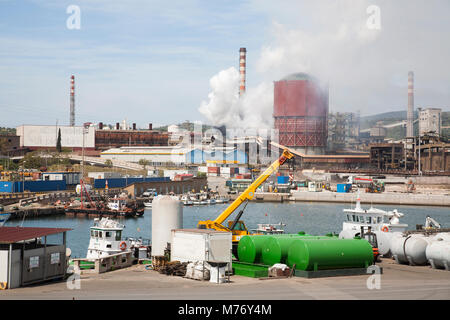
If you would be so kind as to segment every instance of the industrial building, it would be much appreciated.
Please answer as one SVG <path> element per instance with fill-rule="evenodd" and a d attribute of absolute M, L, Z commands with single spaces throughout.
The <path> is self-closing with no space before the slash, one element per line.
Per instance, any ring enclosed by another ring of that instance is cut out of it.
<path fill-rule="evenodd" d="M 61 147 L 71 149 L 73 151 L 79 151 L 84 147 L 86 152 L 97 150 L 105 150 L 110 148 L 126 146 L 168 146 L 169 133 L 152 130 L 152 125 L 149 123 L 149 129 L 145 130 L 136 128 L 135 123 L 131 129 L 116 122 L 116 127 L 113 129 L 100 122 L 98 125 L 90 124 L 85 129 L 83 126 L 37 125 L 23 125 L 16 128 L 17 136 L 20 136 L 20 148 L 28 148 L 32 150 L 47 149 L 56 149 L 57 140 L 59 131 L 61 131 Z"/>
<path fill-rule="evenodd" d="M 441 110 L 440 108 L 427 108 L 423 110 L 419 108 L 419 134 L 422 136 L 426 134 L 433 134 L 439 136 L 441 132 L 442 123 Z"/>
<path fill-rule="evenodd" d="M 278 130 L 280 144 L 308 154 L 324 154 L 327 146 L 328 124 L 328 89 L 322 89 L 317 80 L 304 73 L 296 73 L 288 76 L 274 83 L 274 128 Z"/>
<path fill-rule="evenodd" d="M 239 164 L 243 164 L 247 163 L 247 155 L 242 151 L 232 148 L 213 148 L 209 149 L 189 148 L 166 146 L 168 147 L 129 147 L 113 148 L 102 152 L 101 157 L 106 159 L 119 160 L 138 163 L 142 159 L 149 161 L 150 164 L 156 166 L 171 165 L 204 164 L 208 161 L 218 161 Z"/>
<path fill-rule="evenodd" d="M 132 129 L 121 129 L 118 122 L 114 130 L 109 129 L 109 127 L 105 127 L 100 122 L 98 128 L 95 132 L 95 148 L 98 150 L 105 150 L 111 148 L 116 148 L 124 146 L 167 146 L 168 144 L 169 136 L 167 132 L 160 132 L 152 129 L 151 123 L 148 130 L 137 129 L 134 122 Z"/>
<path fill-rule="evenodd" d="M 90 149 L 95 149 L 95 127 L 90 126 L 86 129 L 82 126 L 40 125 L 23 125 L 16 128 L 16 133 L 20 138 L 20 147 L 25 147 L 33 150 L 57 148 L 56 147 L 59 129 L 61 133 L 61 144 L 63 148 L 70 148 L 74 150 L 79 150 L 83 148 Z"/>
<path fill-rule="evenodd" d="M 401 168 L 405 160 L 405 156 L 404 147 L 403 143 L 379 143 L 375 144 L 370 144 L 370 160 L 372 167 L 377 168 L 381 170 L 393 169 L 397 169 Z"/>

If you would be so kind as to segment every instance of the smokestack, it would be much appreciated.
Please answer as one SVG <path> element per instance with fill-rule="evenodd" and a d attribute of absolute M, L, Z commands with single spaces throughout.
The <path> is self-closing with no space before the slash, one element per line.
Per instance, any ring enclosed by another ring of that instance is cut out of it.
<path fill-rule="evenodd" d="M 239 96 L 241 96 L 245 93 L 246 87 L 245 80 L 246 82 L 246 48 L 240 48 L 239 53 L 240 51 L 240 61 L 239 59 L 240 65 L 239 69 L 240 73 L 240 81 Z"/>
<path fill-rule="evenodd" d="M 411 70 L 408 74 L 408 99 L 407 120 L 407 129 L 406 136 L 409 137 L 413 137 L 414 133 L 413 127 L 414 115 L 414 74 Z"/>
<path fill-rule="evenodd" d="M 75 94 L 74 83 L 75 83 L 74 79 L 74 75 L 72 75 L 71 78 L 70 98 L 70 126 L 75 126 Z"/>

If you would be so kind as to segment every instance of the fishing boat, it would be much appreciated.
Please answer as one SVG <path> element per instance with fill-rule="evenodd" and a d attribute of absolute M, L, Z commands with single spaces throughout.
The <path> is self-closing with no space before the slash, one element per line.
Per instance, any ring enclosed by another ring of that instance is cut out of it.
<path fill-rule="evenodd" d="M 143 202 L 144 206 L 148 208 L 152 208 L 152 200 L 147 200 Z"/>
<path fill-rule="evenodd" d="M 183 195 L 182 197 L 181 195 L 180 201 L 184 203 L 183 204 L 187 206 L 192 205 L 193 205 L 193 201 L 189 198 L 191 197 L 187 195 Z"/>
<path fill-rule="evenodd" d="M 0 227 L 2 227 L 7 221 L 10 218 L 11 214 L 9 213 L 0 213 Z"/>
<path fill-rule="evenodd" d="M 73 215 L 85 215 L 101 217 L 103 216 L 120 217 L 138 217 L 144 215 L 144 208 L 139 208 L 135 205 L 129 204 L 127 198 L 121 197 L 116 196 L 105 203 L 98 201 L 94 203 L 89 197 L 89 201 L 86 205 L 82 200 L 79 205 L 76 205 L 73 203 L 65 207 L 66 214 Z"/>
<path fill-rule="evenodd" d="M 227 198 L 223 197 L 219 197 L 215 199 L 216 203 L 220 204 L 222 203 L 226 203 L 230 200 Z"/>
<path fill-rule="evenodd" d="M 287 224 L 284 224 L 281 222 L 277 224 L 257 224 L 257 228 L 252 230 L 254 232 L 258 234 L 282 234 L 284 233 L 284 229 L 281 229 Z"/>

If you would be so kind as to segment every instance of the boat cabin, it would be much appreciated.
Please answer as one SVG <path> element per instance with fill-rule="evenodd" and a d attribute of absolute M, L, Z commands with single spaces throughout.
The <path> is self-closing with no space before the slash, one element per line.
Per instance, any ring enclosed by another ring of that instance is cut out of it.
<path fill-rule="evenodd" d="M 94 225 L 90 229 L 90 240 L 87 255 L 87 259 L 95 259 L 113 254 L 122 252 L 129 249 L 130 245 L 129 241 L 122 241 L 122 231 L 125 226 L 114 220 L 107 218 L 94 219 Z"/>

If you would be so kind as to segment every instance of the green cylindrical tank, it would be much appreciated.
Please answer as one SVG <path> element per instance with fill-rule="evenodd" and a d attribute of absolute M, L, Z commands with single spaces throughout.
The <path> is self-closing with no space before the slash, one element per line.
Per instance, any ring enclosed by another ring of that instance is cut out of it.
<path fill-rule="evenodd" d="M 297 269 L 306 271 L 319 270 L 364 267 L 368 267 L 373 261 L 373 254 L 372 247 L 367 240 L 361 239 L 332 239 L 331 238 L 318 240 L 308 239 L 296 239 L 290 246 L 288 252 L 287 265 L 291 267 L 295 264 Z"/>
<path fill-rule="evenodd" d="M 263 244 L 262 253 L 262 262 L 267 265 L 272 265 L 278 263 L 286 263 L 289 248 L 291 244 L 295 241 L 299 239 L 319 239 L 317 240 L 325 239 L 329 239 L 329 237 L 323 236 L 316 236 L 296 235 L 292 235 L 289 237 L 280 237 L 274 236 L 270 238 Z"/>
<path fill-rule="evenodd" d="M 251 235 L 249 236 L 243 236 L 240 240 L 238 246 L 238 257 L 239 261 L 243 262 L 252 263 L 257 263 L 261 262 L 261 257 L 262 247 L 264 243 L 271 236 L 265 235 Z"/>

